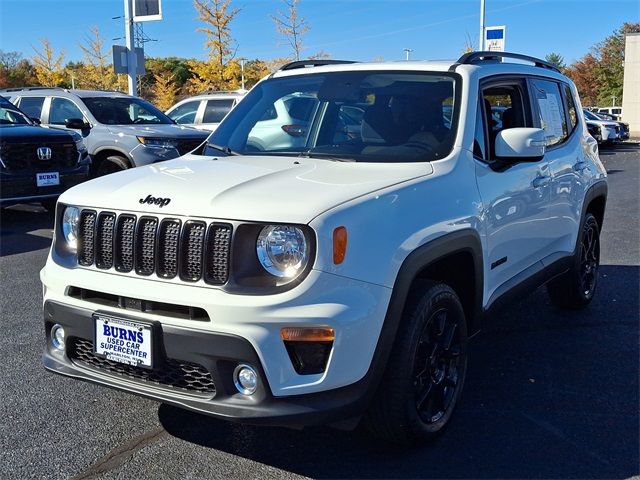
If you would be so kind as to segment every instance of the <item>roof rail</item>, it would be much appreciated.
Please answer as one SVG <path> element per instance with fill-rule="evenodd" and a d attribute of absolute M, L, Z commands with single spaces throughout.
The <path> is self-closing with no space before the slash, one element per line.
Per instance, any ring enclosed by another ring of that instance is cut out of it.
<path fill-rule="evenodd" d="M 327 65 L 348 64 L 357 63 L 356 61 L 342 60 L 320 59 L 308 59 L 306 60 L 296 61 L 288 63 L 279 68 L 278 71 L 284 71 L 296 69 L 301 68 L 321 66 Z"/>
<path fill-rule="evenodd" d="M 544 60 L 534 57 L 521 54 L 507 52 L 485 51 L 477 51 L 473 52 L 470 52 L 463 55 L 459 58 L 452 68 L 461 64 L 471 64 L 478 63 L 482 61 L 497 61 L 503 58 L 509 58 L 527 61 L 532 63 L 537 67 L 546 68 L 561 73 L 559 69 L 554 65 Z"/>
<path fill-rule="evenodd" d="M 62 87 L 47 87 L 39 86 L 37 87 L 16 87 L 6 88 L 0 89 L 0 91 L 5 92 L 30 91 L 33 90 L 47 90 L 51 89 L 60 90 L 64 90 L 64 88 Z"/>
<path fill-rule="evenodd" d="M 244 90 L 240 88 L 241 89 L 231 90 L 215 90 L 211 89 L 197 95 L 222 94 L 245 94 L 249 91 L 248 90 Z"/>

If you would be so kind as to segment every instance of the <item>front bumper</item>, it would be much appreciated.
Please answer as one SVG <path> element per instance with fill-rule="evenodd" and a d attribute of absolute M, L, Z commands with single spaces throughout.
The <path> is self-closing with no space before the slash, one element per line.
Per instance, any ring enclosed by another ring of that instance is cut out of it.
<path fill-rule="evenodd" d="M 350 386 L 313 394 L 276 397 L 272 395 L 266 376 L 256 351 L 248 341 L 238 336 L 183 329 L 156 324 L 159 339 L 155 349 L 157 368 L 162 369 L 165 361 L 179 361 L 183 364 L 198 365 L 210 373 L 215 390 L 204 393 L 168 385 L 158 381 L 153 371 L 143 370 L 143 374 L 155 380 L 142 379 L 137 375 L 108 372 L 86 361 L 87 355 L 74 353 L 79 341 L 85 342 L 94 337 L 92 316 L 95 310 L 74 307 L 47 300 L 44 305 L 44 317 L 46 337 L 46 345 L 43 356 L 43 363 L 46 369 L 59 374 L 122 390 L 166 403 L 228 420 L 251 424 L 263 424 L 287 426 L 304 426 L 334 423 L 359 416 L 366 407 L 374 381 L 374 375 L 369 375 Z M 231 375 L 238 364 L 247 364 L 255 367 L 260 380 L 256 393 L 250 396 L 240 395 L 234 385 Z M 56 350 L 51 343 L 51 329 L 54 324 L 62 325 L 66 331 L 65 350 Z M 119 317 L 134 320 L 130 315 L 118 314 Z M 126 367 L 134 370 L 141 367 Z"/>
<path fill-rule="evenodd" d="M 197 363 L 210 372 L 216 385 L 216 395 L 210 398 L 160 389 L 148 382 L 134 382 L 78 364 L 66 354 L 51 349 L 49 342 L 44 355 L 44 364 L 49 370 L 127 391 L 194 410 L 245 422 L 296 425 L 323 423 L 348 417 L 362 405 L 362 390 L 370 386 L 371 366 L 391 295 L 391 289 L 313 270 L 301 284 L 288 291 L 272 295 L 240 295 L 228 293 L 216 288 L 205 288 L 173 282 L 153 281 L 145 277 L 116 275 L 84 268 L 63 268 L 50 258 L 41 273 L 44 291 L 46 334 L 55 322 L 69 329 L 67 336 L 93 341 L 92 314 L 96 312 L 156 324 L 159 331 L 161 358 Z M 286 326 L 327 326 L 335 329 L 335 339 L 324 373 L 303 375 L 297 374 L 279 332 Z M 209 320 L 194 320 L 98 304 L 91 300 L 69 296 L 70 287 L 95 290 L 112 295 L 138 298 L 146 302 L 173 302 L 206 311 Z M 238 395 L 230 373 L 240 363 L 249 363 L 258 371 L 264 390 L 250 397 Z"/>
<path fill-rule="evenodd" d="M 0 172 L 0 204 L 4 206 L 27 201 L 36 201 L 49 198 L 56 198 L 65 191 L 70 188 L 85 181 L 89 178 L 89 165 L 85 164 L 77 167 L 71 170 L 65 170 L 59 171 L 60 185 L 39 187 L 36 184 L 36 172 L 22 173 L 15 173 Z"/>

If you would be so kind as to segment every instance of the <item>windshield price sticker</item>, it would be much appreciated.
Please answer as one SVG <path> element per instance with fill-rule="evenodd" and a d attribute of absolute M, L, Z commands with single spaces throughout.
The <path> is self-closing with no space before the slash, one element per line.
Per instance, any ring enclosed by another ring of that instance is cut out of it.
<path fill-rule="evenodd" d="M 95 350 L 97 355 L 103 355 L 110 360 L 134 366 L 152 367 L 152 333 L 151 326 L 100 315 L 95 315 Z"/>

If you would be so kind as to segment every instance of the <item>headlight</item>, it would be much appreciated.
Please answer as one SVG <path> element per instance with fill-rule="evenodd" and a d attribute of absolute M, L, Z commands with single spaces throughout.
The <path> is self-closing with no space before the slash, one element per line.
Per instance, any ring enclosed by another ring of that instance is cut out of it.
<path fill-rule="evenodd" d="M 77 207 L 66 207 L 63 214 L 62 225 L 62 233 L 68 247 L 73 250 L 77 249 L 78 226 L 80 211 Z"/>
<path fill-rule="evenodd" d="M 309 255 L 308 243 L 302 230 L 298 227 L 281 225 L 271 225 L 263 228 L 258 236 L 256 248 L 258 258 L 263 268 L 272 275 L 289 281 L 295 279 L 307 266 Z"/>
<path fill-rule="evenodd" d="M 80 139 L 75 141 L 76 149 L 80 152 L 86 150 L 86 147 L 82 139 Z"/>
<path fill-rule="evenodd" d="M 163 148 L 167 149 L 172 148 L 177 148 L 178 143 L 177 140 L 168 139 L 160 138 L 156 138 L 144 137 L 138 136 L 137 139 L 140 143 L 148 147 L 157 148 Z"/>

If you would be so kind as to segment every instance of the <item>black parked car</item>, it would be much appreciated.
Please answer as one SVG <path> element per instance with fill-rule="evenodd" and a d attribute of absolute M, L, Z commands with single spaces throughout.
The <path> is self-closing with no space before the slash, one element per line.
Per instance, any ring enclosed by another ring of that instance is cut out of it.
<path fill-rule="evenodd" d="M 90 165 L 91 161 L 80 135 L 72 131 L 40 126 L 5 98 L 0 95 L 0 207 L 28 201 L 38 201 L 49 210 L 53 209 L 58 196 L 67 189 L 88 179 Z"/>

